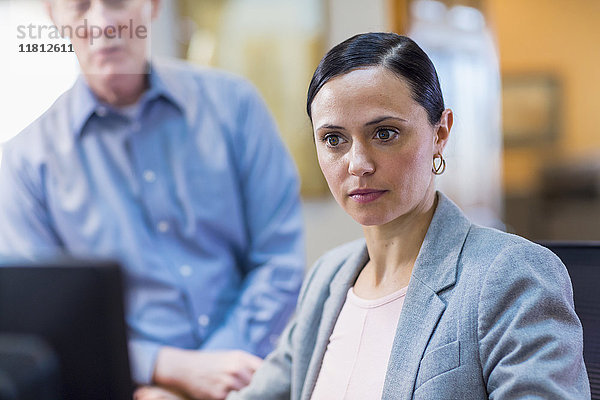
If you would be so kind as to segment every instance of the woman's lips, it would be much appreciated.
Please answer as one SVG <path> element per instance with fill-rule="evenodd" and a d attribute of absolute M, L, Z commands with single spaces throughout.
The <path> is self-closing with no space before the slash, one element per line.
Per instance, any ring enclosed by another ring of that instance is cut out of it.
<path fill-rule="evenodd" d="M 362 204 L 372 202 L 376 200 L 380 197 L 387 192 L 387 190 L 367 189 L 357 189 L 359 190 L 354 190 L 349 193 L 349 197 L 355 201 Z"/>

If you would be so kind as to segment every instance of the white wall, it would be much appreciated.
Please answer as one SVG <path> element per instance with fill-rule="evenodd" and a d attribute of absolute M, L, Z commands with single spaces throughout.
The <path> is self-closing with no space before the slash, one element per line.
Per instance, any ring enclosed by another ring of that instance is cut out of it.
<path fill-rule="evenodd" d="M 0 144 L 14 136 L 38 117 L 53 103 L 60 94 L 71 86 L 76 77 L 78 69 L 76 58 L 73 53 L 19 53 L 19 45 L 31 43 L 63 43 L 68 45 L 67 41 L 43 38 L 29 38 L 19 39 L 17 28 L 20 25 L 28 26 L 29 24 L 44 25 L 52 24 L 45 12 L 40 0 L 6 0 L 0 2 L 0 53 L 3 59 L 0 65 L 0 117 L 2 121 L 0 125 Z"/>

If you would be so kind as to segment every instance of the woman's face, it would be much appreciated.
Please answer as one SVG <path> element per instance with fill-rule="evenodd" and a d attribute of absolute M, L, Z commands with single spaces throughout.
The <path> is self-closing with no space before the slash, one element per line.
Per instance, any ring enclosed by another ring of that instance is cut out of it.
<path fill-rule="evenodd" d="M 426 110 L 412 98 L 410 89 L 405 81 L 384 67 L 369 67 L 352 71 L 332 79 L 323 86 L 314 98 L 311 108 L 316 147 L 319 163 L 331 191 L 337 202 L 361 225 L 383 225 L 404 216 L 424 211 L 431 206 L 435 194 L 432 167 L 434 154 L 442 151 L 447 139 L 452 122 L 451 110 L 445 111 L 439 124 L 433 126 L 429 123 Z"/>

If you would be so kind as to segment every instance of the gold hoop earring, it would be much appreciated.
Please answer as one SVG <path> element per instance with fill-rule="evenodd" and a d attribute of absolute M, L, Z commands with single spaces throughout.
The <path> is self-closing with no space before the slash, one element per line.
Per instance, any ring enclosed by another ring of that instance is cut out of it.
<path fill-rule="evenodd" d="M 446 168 L 446 163 L 441 153 L 434 154 L 432 171 L 435 175 L 439 175 L 443 174 Z M 436 160 L 441 160 L 437 163 Z"/>

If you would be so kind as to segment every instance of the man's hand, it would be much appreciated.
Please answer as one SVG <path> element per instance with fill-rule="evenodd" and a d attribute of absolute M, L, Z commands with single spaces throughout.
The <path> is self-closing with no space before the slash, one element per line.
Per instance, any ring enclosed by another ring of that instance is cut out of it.
<path fill-rule="evenodd" d="M 218 352 L 206 351 L 185 350 L 169 347 L 163 347 L 159 352 L 156 363 L 153 381 L 159 385 L 179 390 L 193 399 L 204 400 L 223 400 L 231 390 L 239 390 L 248 385 L 255 371 L 262 364 L 262 359 L 243 351 L 222 351 Z"/>
<path fill-rule="evenodd" d="M 137 389 L 134 394 L 133 400 L 190 400 L 186 397 L 173 391 L 163 388 L 155 386 L 144 386 Z"/>

